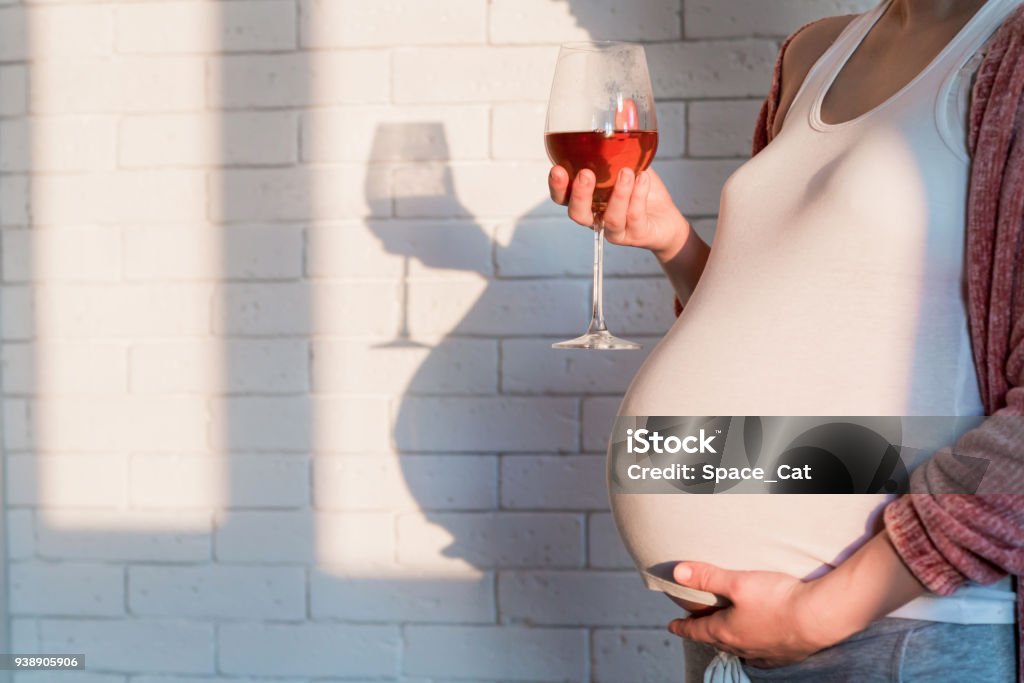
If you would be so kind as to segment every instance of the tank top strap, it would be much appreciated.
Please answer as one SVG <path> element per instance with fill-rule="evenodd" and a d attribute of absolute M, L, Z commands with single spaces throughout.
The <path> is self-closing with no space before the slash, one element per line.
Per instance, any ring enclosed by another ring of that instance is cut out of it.
<path fill-rule="evenodd" d="M 832 43 L 811 67 L 787 112 L 784 128 L 790 120 L 807 120 L 807 116 L 822 88 L 828 86 L 853 52 L 883 13 L 890 0 L 882 0 L 878 5 L 856 17 L 848 23 Z"/>

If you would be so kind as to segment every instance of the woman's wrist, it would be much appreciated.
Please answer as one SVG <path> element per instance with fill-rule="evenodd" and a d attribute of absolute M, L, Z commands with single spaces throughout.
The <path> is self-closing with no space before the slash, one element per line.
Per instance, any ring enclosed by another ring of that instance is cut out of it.
<path fill-rule="evenodd" d="M 679 213 L 673 226 L 669 231 L 668 239 L 663 243 L 650 246 L 649 248 L 660 264 L 664 266 L 674 260 L 683 250 L 689 237 L 693 230 L 688 221 Z"/>

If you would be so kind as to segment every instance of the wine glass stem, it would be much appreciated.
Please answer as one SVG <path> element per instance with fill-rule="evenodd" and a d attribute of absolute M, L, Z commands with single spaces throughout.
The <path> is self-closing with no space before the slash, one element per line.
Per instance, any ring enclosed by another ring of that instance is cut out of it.
<path fill-rule="evenodd" d="M 594 236 L 593 284 L 592 291 L 592 320 L 589 327 L 588 333 L 601 332 L 606 332 L 607 328 L 605 322 L 603 306 L 603 271 L 604 241 L 603 234 L 604 230 L 603 215 L 595 212 L 595 219 L 593 228 Z"/>

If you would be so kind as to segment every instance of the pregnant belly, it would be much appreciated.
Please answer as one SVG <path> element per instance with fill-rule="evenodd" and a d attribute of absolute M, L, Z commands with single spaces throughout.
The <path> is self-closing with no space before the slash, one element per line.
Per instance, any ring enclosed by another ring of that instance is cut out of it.
<path fill-rule="evenodd" d="M 612 494 L 611 505 L 614 519 L 626 548 L 641 572 L 664 579 L 671 579 L 671 566 L 682 560 L 709 562 L 729 569 L 782 571 L 802 578 L 810 578 L 826 572 L 844 559 L 881 528 L 881 509 L 890 498 L 884 495 L 680 494 Z"/>

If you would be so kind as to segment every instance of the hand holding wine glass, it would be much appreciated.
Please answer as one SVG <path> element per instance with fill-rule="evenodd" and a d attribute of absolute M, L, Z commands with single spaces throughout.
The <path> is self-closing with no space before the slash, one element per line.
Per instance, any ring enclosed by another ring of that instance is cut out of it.
<path fill-rule="evenodd" d="M 662 262 L 669 261 L 681 248 L 692 228 L 675 204 L 665 185 L 655 171 L 649 169 L 635 175 L 631 169 L 622 169 L 610 194 L 603 219 L 606 240 L 613 244 L 650 250 Z M 576 178 L 570 179 L 567 171 L 561 166 L 554 166 L 549 174 L 548 183 L 552 200 L 568 207 L 568 217 L 582 226 L 590 227 L 595 224 L 592 208 L 595 178 L 590 170 L 580 171 Z"/>

